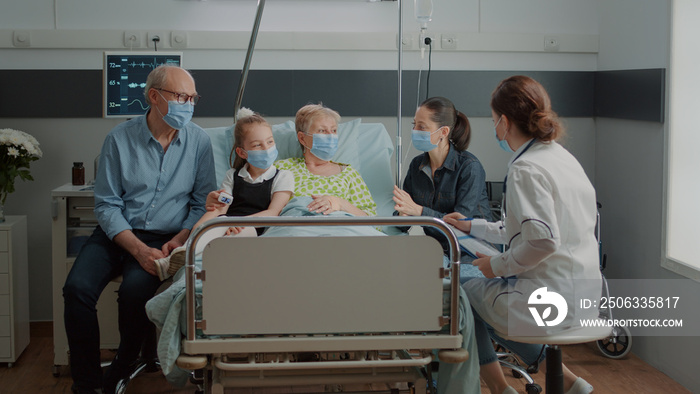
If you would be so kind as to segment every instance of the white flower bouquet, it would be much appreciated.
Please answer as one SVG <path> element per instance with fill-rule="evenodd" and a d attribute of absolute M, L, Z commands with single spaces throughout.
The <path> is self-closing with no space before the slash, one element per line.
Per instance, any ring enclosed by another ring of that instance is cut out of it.
<path fill-rule="evenodd" d="M 7 195 L 15 191 L 14 184 L 15 178 L 19 177 L 23 180 L 33 180 L 29 168 L 32 161 L 38 160 L 42 156 L 42 152 L 39 147 L 39 142 L 32 136 L 21 131 L 10 129 L 0 129 L 0 205 L 4 205 Z"/>

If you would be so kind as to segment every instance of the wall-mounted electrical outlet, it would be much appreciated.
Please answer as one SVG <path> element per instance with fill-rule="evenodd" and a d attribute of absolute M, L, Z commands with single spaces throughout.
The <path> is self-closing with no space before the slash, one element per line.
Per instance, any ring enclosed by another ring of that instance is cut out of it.
<path fill-rule="evenodd" d="M 553 52 L 559 51 L 559 40 L 557 36 L 545 36 L 544 39 L 544 51 Z"/>
<path fill-rule="evenodd" d="M 187 47 L 188 36 L 186 31 L 172 31 L 170 39 L 170 45 L 172 48 L 183 49 Z"/>
<path fill-rule="evenodd" d="M 137 31 L 125 31 L 124 34 L 124 46 L 128 48 L 139 48 L 141 45 L 141 33 Z"/>
<path fill-rule="evenodd" d="M 446 50 L 456 50 L 457 48 L 457 39 L 455 35 L 449 34 L 442 34 L 441 37 L 441 49 Z"/>
<path fill-rule="evenodd" d="M 436 47 L 437 43 L 435 40 L 434 36 L 431 34 L 422 34 L 424 35 L 419 35 L 420 39 L 419 40 L 419 48 L 423 48 L 428 49 L 430 45 L 434 50 Z"/>
<path fill-rule="evenodd" d="M 15 30 L 13 33 L 13 45 L 16 47 L 30 47 L 31 43 L 31 32 L 24 30 Z"/>
<path fill-rule="evenodd" d="M 159 48 L 165 48 L 169 40 L 167 40 L 168 35 L 164 32 L 160 32 L 149 31 L 147 34 L 147 47 L 152 48 Z"/>
<path fill-rule="evenodd" d="M 413 38 L 411 34 L 407 33 L 402 36 L 401 42 L 403 50 L 409 50 L 413 49 Z M 398 35 L 397 37 L 397 48 L 398 46 Z"/>

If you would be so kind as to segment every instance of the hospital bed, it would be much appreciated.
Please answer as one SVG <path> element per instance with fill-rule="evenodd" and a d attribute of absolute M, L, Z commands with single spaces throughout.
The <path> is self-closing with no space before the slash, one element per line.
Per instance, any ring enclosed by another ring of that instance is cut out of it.
<path fill-rule="evenodd" d="M 364 178 L 378 206 L 378 217 L 358 218 L 340 215 L 327 217 L 217 218 L 195 230 L 188 244 L 186 265 L 176 276 L 173 286 L 180 282 L 185 289 L 169 289 L 159 297 L 173 297 L 174 303 L 166 309 L 158 305 L 162 321 L 155 321 L 160 328 L 174 314 L 179 324 L 179 331 L 165 327 L 165 333 L 177 338 L 160 338 L 159 357 L 173 359 L 172 348 L 179 348 L 174 369 L 203 370 L 205 392 L 222 393 L 225 387 L 256 387 L 385 383 L 410 392 L 425 392 L 434 349 L 441 349 L 440 357 L 443 361 L 460 362 L 466 359 L 460 328 L 459 250 L 453 233 L 441 220 L 421 217 L 393 217 L 391 155 L 391 140 L 382 124 L 363 124 L 359 119 L 339 125 L 340 149 L 334 160 L 352 165 Z M 207 231 L 231 225 L 272 227 L 265 236 L 254 238 L 227 237 L 214 239 L 205 248 L 201 259 L 195 258 L 194 248 Z M 212 140 L 219 182 L 228 167 L 228 157 L 232 143 L 231 128 L 207 129 Z M 431 226 L 443 231 L 451 242 L 452 253 L 446 266 L 440 244 L 431 237 L 395 235 L 394 226 Z M 272 126 L 280 158 L 302 155 L 292 122 Z"/>

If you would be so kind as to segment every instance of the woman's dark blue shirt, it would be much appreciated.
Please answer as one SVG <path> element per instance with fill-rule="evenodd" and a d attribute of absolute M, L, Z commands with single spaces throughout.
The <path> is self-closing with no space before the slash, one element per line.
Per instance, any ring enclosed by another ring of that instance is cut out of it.
<path fill-rule="evenodd" d="M 448 154 L 442 166 L 436 170 L 434 176 L 432 175 L 428 153 L 421 154 L 413 159 L 410 165 L 402 188 L 411 196 L 415 203 L 423 206 L 422 216 L 441 218 L 447 213 L 458 212 L 468 217 L 475 218 L 483 218 L 491 222 L 491 213 L 486 188 L 485 172 L 480 162 L 474 155 L 467 151 L 457 151 L 454 145 L 450 144 Z M 446 239 L 439 230 L 431 228 L 424 228 L 426 234 L 438 240 L 446 253 L 449 247 Z"/>

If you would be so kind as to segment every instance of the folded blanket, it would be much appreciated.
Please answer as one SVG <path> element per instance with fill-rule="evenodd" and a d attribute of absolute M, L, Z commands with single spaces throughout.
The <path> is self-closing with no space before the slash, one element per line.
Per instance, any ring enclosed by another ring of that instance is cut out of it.
<path fill-rule="evenodd" d="M 374 227 L 370 226 L 290 226 L 286 227 L 270 227 L 262 236 L 267 237 L 280 237 L 303 236 L 311 237 L 316 236 L 381 236 L 386 235 Z M 292 198 L 282 211 L 280 216 L 291 217 L 325 216 L 336 217 L 353 217 L 353 215 L 344 211 L 336 211 L 326 215 L 319 213 L 309 211 L 307 207 L 312 201 L 311 197 L 304 196 Z"/>
<path fill-rule="evenodd" d="M 160 334 L 157 346 L 157 352 L 163 373 L 167 381 L 177 387 L 183 387 L 188 380 L 189 372 L 178 367 L 175 363 L 181 351 L 181 341 L 186 326 L 181 324 L 186 319 L 185 298 L 185 279 L 184 270 L 180 269 L 173 277 L 173 283 L 165 290 L 148 301 L 146 305 L 146 311 L 149 318 L 156 326 L 160 330 Z"/>

